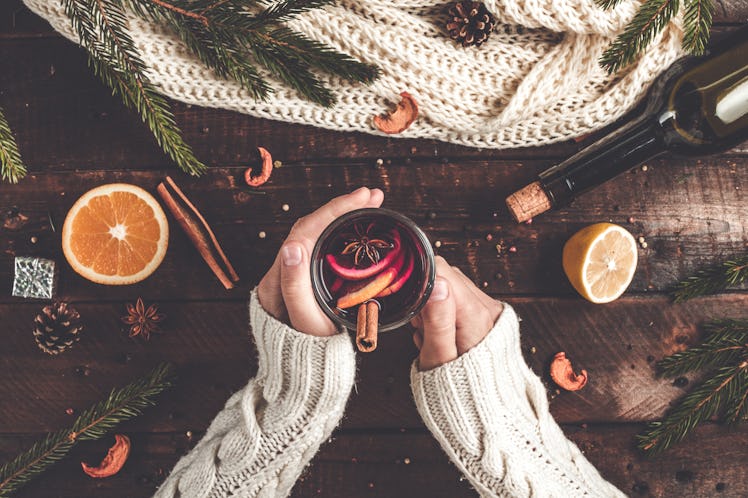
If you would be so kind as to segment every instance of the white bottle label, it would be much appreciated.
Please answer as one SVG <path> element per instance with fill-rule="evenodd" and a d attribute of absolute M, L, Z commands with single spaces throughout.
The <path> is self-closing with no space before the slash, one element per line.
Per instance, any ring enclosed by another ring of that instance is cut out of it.
<path fill-rule="evenodd" d="M 748 114 L 748 79 L 745 79 L 722 95 L 718 99 L 715 114 L 723 123 L 727 125 Z"/>

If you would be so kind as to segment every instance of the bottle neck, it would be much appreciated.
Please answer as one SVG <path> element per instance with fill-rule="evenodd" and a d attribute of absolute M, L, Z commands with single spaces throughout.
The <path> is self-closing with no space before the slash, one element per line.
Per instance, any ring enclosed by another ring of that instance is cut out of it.
<path fill-rule="evenodd" d="M 667 148 L 659 122 L 653 115 L 646 115 L 625 125 L 621 128 L 606 136 L 559 164 L 543 172 L 539 177 L 541 185 L 547 194 L 552 205 L 556 207 L 568 204 L 577 196 L 598 185 L 605 182 L 639 164 L 664 152 Z"/>

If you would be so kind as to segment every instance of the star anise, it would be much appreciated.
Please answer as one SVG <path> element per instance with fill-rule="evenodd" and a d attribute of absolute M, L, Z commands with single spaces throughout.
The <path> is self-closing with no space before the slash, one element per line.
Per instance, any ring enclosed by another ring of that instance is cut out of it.
<path fill-rule="evenodd" d="M 392 244 L 382 239 L 371 237 L 370 233 L 375 224 L 370 223 L 365 230 L 358 224 L 354 225 L 355 235 L 348 239 L 344 248 L 341 253 L 342 255 L 353 254 L 355 266 L 361 266 L 362 260 L 367 259 L 372 264 L 378 263 L 381 257 L 380 250 L 392 248 Z"/>
<path fill-rule="evenodd" d="M 151 333 L 159 330 L 159 323 L 165 319 L 166 315 L 158 312 L 158 308 L 156 304 L 152 304 L 146 309 L 142 298 L 138 298 L 135 305 L 129 303 L 126 305 L 127 315 L 121 318 L 124 323 L 131 326 L 129 336 L 134 337 L 139 335 L 148 340 Z"/>

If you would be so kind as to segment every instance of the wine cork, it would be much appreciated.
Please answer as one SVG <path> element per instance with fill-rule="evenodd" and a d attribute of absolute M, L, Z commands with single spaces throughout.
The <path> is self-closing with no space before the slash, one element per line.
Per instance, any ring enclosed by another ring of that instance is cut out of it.
<path fill-rule="evenodd" d="M 511 214 L 518 223 L 524 222 L 551 209 L 552 205 L 551 201 L 547 194 L 542 187 L 539 180 L 528 185 L 507 197 L 506 204 Z"/>

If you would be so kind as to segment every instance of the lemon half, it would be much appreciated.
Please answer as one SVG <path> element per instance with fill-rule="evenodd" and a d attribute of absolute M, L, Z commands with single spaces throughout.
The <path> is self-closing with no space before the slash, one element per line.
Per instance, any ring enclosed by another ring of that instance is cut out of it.
<path fill-rule="evenodd" d="M 584 228 L 573 235 L 564 246 L 562 259 L 564 271 L 573 287 L 586 299 L 594 303 L 607 303 L 619 298 L 631 283 L 637 266 L 638 256 L 636 243 L 633 236 L 623 227 L 610 223 L 597 223 Z"/>

